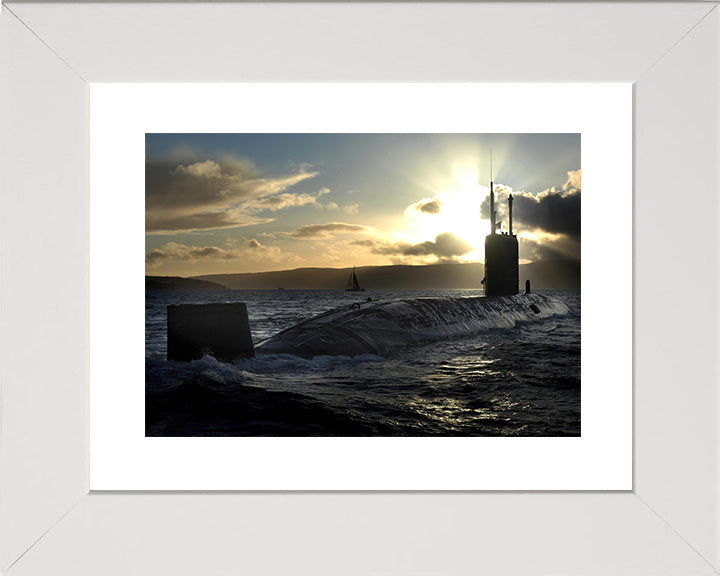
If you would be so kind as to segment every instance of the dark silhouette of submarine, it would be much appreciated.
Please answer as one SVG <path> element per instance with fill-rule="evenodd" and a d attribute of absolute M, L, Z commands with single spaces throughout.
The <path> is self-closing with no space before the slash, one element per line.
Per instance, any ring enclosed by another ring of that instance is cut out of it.
<path fill-rule="evenodd" d="M 475 333 L 494 328 L 511 328 L 517 323 L 551 316 L 555 314 L 566 314 L 569 310 L 563 302 L 548 295 L 531 294 L 526 295 L 498 297 L 440 298 L 413 298 L 364 303 L 358 307 L 348 306 L 332 310 L 304 321 L 281 332 L 257 345 L 254 352 L 272 354 L 287 353 L 303 357 L 326 355 L 355 356 L 365 354 L 381 354 L 393 349 L 443 338 Z"/>
<path fill-rule="evenodd" d="M 485 296 L 450 298 L 410 298 L 381 301 L 358 302 L 328 311 L 286 329 L 253 347 L 245 304 L 184 305 L 168 307 L 168 359 L 190 360 L 208 353 L 225 360 L 257 354 L 291 354 L 303 357 L 326 355 L 355 356 L 365 354 L 380 354 L 396 348 L 422 343 L 437 339 L 476 333 L 491 329 L 512 327 L 516 324 L 568 313 L 569 309 L 563 301 L 551 295 L 530 293 L 529 280 L 524 294 L 519 294 L 518 237 L 512 233 L 512 194 L 509 198 L 509 231 L 499 235 L 492 180 L 490 186 L 490 214 L 491 230 L 485 241 Z"/>

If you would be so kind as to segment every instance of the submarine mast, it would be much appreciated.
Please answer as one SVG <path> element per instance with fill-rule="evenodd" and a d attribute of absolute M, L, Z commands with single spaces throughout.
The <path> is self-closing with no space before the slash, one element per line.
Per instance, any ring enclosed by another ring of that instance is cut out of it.
<path fill-rule="evenodd" d="M 512 194 L 510 194 L 508 199 L 509 213 L 509 235 L 511 236 L 513 235 L 512 228 L 512 222 L 513 198 Z"/>
<path fill-rule="evenodd" d="M 490 221 L 491 229 L 490 234 L 495 234 L 496 229 L 496 225 L 495 221 L 496 215 L 495 209 L 493 181 L 492 156 L 492 150 L 491 148 L 490 167 Z"/>
<path fill-rule="evenodd" d="M 490 218 L 491 230 L 485 239 L 485 276 L 484 283 L 486 296 L 500 296 L 515 295 L 519 293 L 519 276 L 518 243 L 517 236 L 512 233 L 512 219 L 513 197 L 509 194 L 508 203 L 509 214 L 508 225 L 509 232 L 498 234 L 496 232 L 498 226 L 495 205 L 494 185 L 492 170 L 492 149 L 491 152 L 490 206 Z"/>

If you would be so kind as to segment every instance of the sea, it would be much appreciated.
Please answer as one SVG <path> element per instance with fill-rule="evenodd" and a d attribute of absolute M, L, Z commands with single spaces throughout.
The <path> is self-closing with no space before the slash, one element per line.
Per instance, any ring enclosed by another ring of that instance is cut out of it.
<path fill-rule="evenodd" d="M 209 356 L 190 362 L 167 361 L 167 305 L 244 302 L 248 309 L 252 337 L 255 344 L 301 321 L 337 307 L 350 306 L 371 297 L 373 301 L 400 298 L 474 297 L 482 294 L 476 290 L 374 290 L 359 292 L 290 290 L 146 290 L 146 436 L 527 436 L 542 437 L 579 436 L 581 432 L 581 300 L 579 291 L 546 291 L 567 303 L 571 313 L 504 328 L 436 340 L 413 346 L 393 349 L 383 355 L 298 357 L 290 354 L 272 354 L 226 363 Z"/>

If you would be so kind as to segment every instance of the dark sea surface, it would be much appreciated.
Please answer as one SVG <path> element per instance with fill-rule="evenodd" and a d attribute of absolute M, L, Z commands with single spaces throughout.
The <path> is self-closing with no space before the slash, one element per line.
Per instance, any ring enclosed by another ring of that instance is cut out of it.
<path fill-rule="evenodd" d="M 395 298 L 479 296 L 475 290 L 442 290 L 408 291 L 376 290 L 360 293 L 339 291 L 151 290 L 146 292 L 146 436 L 579 436 L 581 399 L 580 364 L 580 293 L 576 291 L 545 292 L 560 297 L 571 309 L 570 314 L 517 324 L 512 328 L 490 330 L 393 350 L 381 356 L 324 356 L 307 359 L 287 354 L 271 354 L 224 364 L 208 356 L 190 363 L 166 361 L 166 308 L 168 304 L 246 302 L 255 344 L 298 322 L 331 309 L 363 301 L 370 296 L 375 301 Z"/>

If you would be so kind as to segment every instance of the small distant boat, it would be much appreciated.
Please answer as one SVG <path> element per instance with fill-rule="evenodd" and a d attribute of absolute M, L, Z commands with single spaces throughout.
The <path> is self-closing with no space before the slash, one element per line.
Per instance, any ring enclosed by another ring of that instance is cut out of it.
<path fill-rule="evenodd" d="M 347 281 L 345 291 L 365 291 L 363 287 L 362 289 L 359 284 L 355 270 L 355 267 L 353 267 L 353 270 L 349 277 Z"/>

